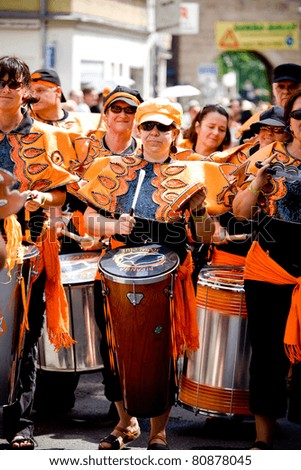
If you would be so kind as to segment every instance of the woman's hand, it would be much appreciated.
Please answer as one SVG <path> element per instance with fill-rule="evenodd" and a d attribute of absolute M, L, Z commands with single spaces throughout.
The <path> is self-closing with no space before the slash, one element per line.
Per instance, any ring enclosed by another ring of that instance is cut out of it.
<path fill-rule="evenodd" d="M 125 235 L 129 235 L 131 232 L 135 224 L 135 218 L 128 214 L 121 214 L 118 220 L 110 218 L 105 217 L 97 212 L 94 208 L 88 207 L 87 208 L 84 215 L 85 226 L 88 234 L 95 238 L 100 238 L 104 236 L 109 237 L 116 234 Z"/>
<path fill-rule="evenodd" d="M 32 190 L 31 192 L 30 190 L 25 203 L 25 208 L 30 211 L 32 212 L 37 210 L 44 205 L 47 200 L 45 193 L 36 190 Z"/>
<path fill-rule="evenodd" d="M 254 191 L 258 191 L 259 192 L 262 188 L 268 181 L 270 177 L 270 176 L 266 171 L 269 167 L 272 160 L 275 158 L 276 154 L 274 154 L 262 162 L 262 166 L 257 172 L 255 177 L 252 181 L 252 187 Z"/>
<path fill-rule="evenodd" d="M 120 234 L 121 235 L 129 235 L 132 231 L 135 224 L 135 218 L 132 216 L 128 214 L 121 214 L 121 215 L 116 224 L 116 233 Z"/>

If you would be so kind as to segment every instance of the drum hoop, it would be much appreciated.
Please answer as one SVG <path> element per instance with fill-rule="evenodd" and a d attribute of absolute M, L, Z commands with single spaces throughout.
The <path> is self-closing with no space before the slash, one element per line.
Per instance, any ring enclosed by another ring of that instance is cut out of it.
<path fill-rule="evenodd" d="M 177 263 L 173 268 L 166 272 L 155 276 L 150 276 L 138 278 L 132 277 L 124 277 L 111 274 L 110 274 L 105 271 L 100 267 L 99 268 L 99 269 L 105 278 L 113 282 L 120 284 L 127 284 L 144 285 L 157 283 L 165 280 L 169 278 L 179 265 Z"/>
<path fill-rule="evenodd" d="M 172 211 L 177 211 L 181 210 L 186 203 L 196 194 L 201 190 L 205 191 L 204 190 L 204 184 L 198 181 L 191 184 L 187 187 L 185 189 L 182 193 L 177 196 L 170 205 Z"/>
<path fill-rule="evenodd" d="M 204 276 L 207 273 L 213 273 L 217 274 L 222 271 L 225 272 L 232 272 L 234 271 L 244 273 L 244 267 L 232 266 L 216 266 L 206 267 L 200 272 L 198 280 L 198 284 L 205 287 L 209 287 L 218 290 L 218 289 L 237 292 L 244 292 L 243 277 L 241 279 L 239 283 L 235 283 L 233 279 L 228 280 L 233 282 L 227 282 L 222 279 L 217 280 L 217 277 L 212 278 Z M 203 273 L 204 277 L 201 277 Z"/>

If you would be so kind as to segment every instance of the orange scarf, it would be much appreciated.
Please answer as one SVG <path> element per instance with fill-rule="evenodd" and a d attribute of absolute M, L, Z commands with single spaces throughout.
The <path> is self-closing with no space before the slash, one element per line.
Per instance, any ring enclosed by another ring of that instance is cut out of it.
<path fill-rule="evenodd" d="M 68 304 L 61 278 L 61 271 L 59 259 L 59 243 L 55 235 L 52 236 L 52 231 L 48 229 L 44 238 L 39 247 L 41 263 L 41 270 L 45 267 L 46 275 L 45 289 L 46 307 L 47 329 L 50 341 L 54 346 L 55 350 L 71 347 L 76 341 L 71 338 L 69 331 L 69 315 Z"/>
<path fill-rule="evenodd" d="M 257 242 L 253 242 L 246 258 L 244 279 L 261 281 L 280 285 L 291 284 L 295 285 L 292 295 L 292 300 L 290 310 L 288 315 L 284 337 L 284 345 L 286 354 L 292 363 L 296 363 L 301 361 L 301 277 L 297 278 L 291 275 L 286 271 L 267 255 Z"/>
<path fill-rule="evenodd" d="M 174 292 L 174 310 L 172 307 L 171 317 L 174 342 L 173 347 L 173 356 L 175 357 L 183 354 L 184 350 L 188 352 L 195 351 L 199 348 L 199 332 L 197 318 L 197 309 L 195 292 L 191 278 L 191 275 L 193 271 L 193 262 L 191 252 L 189 251 L 183 264 L 179 266 L 175 277 Z"/>
<path fill-rule="evenodd" d="M 240 255 L 233 254 L 225 251 L 216 249 L 216 247 L 213 247 L 211 265 L 228 266 L 242 266 L 242 268 L 245 264 L 245 257 Z"/>

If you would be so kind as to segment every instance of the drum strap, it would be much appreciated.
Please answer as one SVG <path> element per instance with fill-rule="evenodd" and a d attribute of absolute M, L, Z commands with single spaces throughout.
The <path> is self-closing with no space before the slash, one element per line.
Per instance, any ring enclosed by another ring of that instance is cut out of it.
<path fill-rule="evenodd" d="M 100 274 L 100 278 L 103 291 L 103 296 L 104 314 L 106 325 L 106 334 L 108 346 L 109 357 L 111 370 L 116 373 L 115 353 L 116 351 L 116 344 L 113 331 L 113 324 L 111 314 L 108 297 L 105 292 L 106 292 L 105 282 L 104 277 Z"/>
<path fill-rule="evenodd" d="M 262 249 L 257 241 L 254 241 L 247 255 L 244 275 L 244 279 L 253 280 L 270 283 L 278 285 L 294 284 L 295 286 L 292 295 L 292 301 L 286 324 L 284 339 L 285 352 L 292 363 L 296 363 L 301 361 L 301 283 L 301 277 L 297 278 L 291 275 L 277 263 Z"/>
<path fill-rule="evenodd" d="M 172 349 L 173 358 L 178 357 L 183 355 L 185 351 L 188 352 L 196 351 L 199 347 L 199 332 L 197 318 L 197 309 L 195 293 L 191 276 L 193 269 L 193 264 L 191 252 L 189 251 L 182 265 L 178 268 L 175 279 L 174 288 L 174 301 L 171 302 L 171 308 L 173 339 Z"/>

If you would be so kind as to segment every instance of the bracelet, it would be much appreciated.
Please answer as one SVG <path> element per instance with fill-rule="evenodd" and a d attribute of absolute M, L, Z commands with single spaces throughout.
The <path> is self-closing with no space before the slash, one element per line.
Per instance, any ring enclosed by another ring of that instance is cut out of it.
<path fill-rule="evenodd" d="M 260 190 L 255 190 L 253 187 L 253 180 L 248 187 L 249 191 L 254 194 L 257 195 L 260 193 Z"/>
<path fill-rule="evenodd" d="M 41 201 L 40 205 L 42 208 L 47 201 L 47 199 L 46 195 L 44 195 Z"/>

